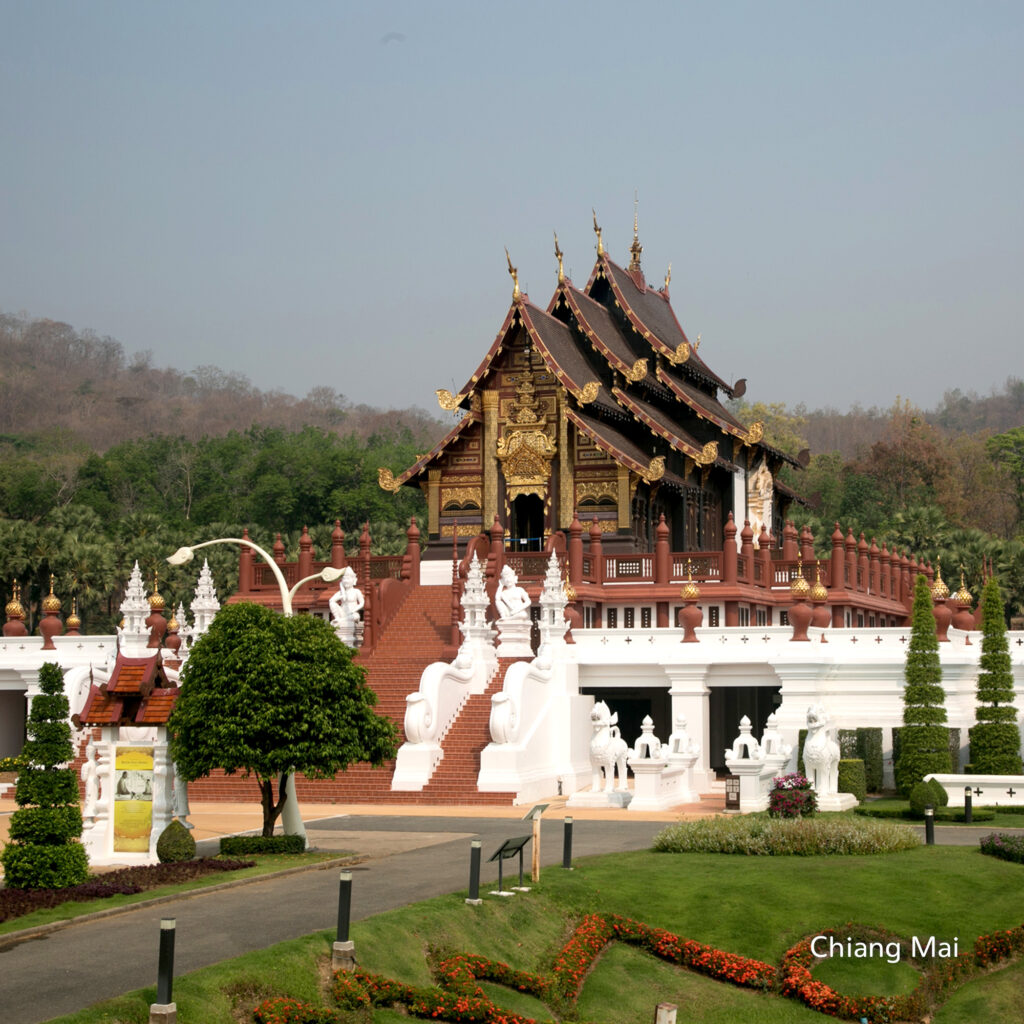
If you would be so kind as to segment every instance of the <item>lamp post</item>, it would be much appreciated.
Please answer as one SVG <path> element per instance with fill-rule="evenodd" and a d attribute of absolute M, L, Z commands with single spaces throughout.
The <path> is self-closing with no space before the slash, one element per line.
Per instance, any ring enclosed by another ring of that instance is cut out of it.
<path fill-rule="evenodd" d="M 344 570 L 333 566 L 327 566 L 319 572 L 303 578 L 289 589 L 279 566 L 268 552 L 247 538 L 219 538 L 190 546 L 181 547 L 166 559 L 169 564 L 177 566 L 189 563 L 194 557 L 195 551 L 216 544 L 235 544 L 250 548 L 260 556 L 273 572 L 279 587 L 283 613 L 287 618 L 293 615 L 292 599 L 303 585 L 314 580 L 321 580 L 328 583 L 337 581 L 342 575 Z M 282 825 L 286 834 L 307 836 L 299 811 L 294 778 L 294 771 L 290 771 L 288 776 L 285 805 L 282 811 Z"/>

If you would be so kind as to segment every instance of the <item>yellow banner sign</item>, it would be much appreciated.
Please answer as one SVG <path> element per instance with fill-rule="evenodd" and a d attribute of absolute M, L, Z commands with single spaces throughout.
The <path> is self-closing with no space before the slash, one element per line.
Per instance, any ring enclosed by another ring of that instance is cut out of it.
<path fill-rule="evenodd" d="M 153 747 L 118 747 L 115 757 L 114 814 L 114 842 L 113 847 L 115 852 L 148 852 L 152 825 L 153 779 Z"/>

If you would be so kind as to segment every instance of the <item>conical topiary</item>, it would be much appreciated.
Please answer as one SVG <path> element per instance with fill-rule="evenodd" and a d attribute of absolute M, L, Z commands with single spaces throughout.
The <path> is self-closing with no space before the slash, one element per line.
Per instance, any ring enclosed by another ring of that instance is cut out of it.
<path fill-rule="evenodd" d="M 58 664 L 44 664 L 39 673 L 40 694 L 33 698 L 27 726 L 28 738 L 23 753 L 29 764 L 19 772 L 15 796 L 19 808 L 11 817 L 8 843 L 0 857 L 5 872 L 4 883 L 11 888 L 61 888 L 82 883 L 88 877 L 88 861 L 85 849 L 77 840 L 83 828 L 76 775 L 73 769 L 59 766 L 69 763 L 73 757 L 68 720 L 69 706 L 63 691 L 63 675 Z"/>
<path fill-rule="evenodd" d="M 907 796 L 915 784 L 931 773 L 948 773 L 951 769 L 947 722 L 935 619 L 932 613 L 932 598 L 925 576 L 919 575 L 916 580 L 911 624 L 911 635 L 905 663 L 905 674 L 903 726 L 900 732 L 900 755 L 895 767 L 896 784 L 902 793 Z"/>
<path fill-rule="evenodd" d="M 1010 656 L 1007 642 L 1003 602 L 997 581 L 990 577 L 984 588 L 981 601 L 982 615 L 982 649 L 977 689 L 976 725 L 970 729 L 970 748 L 972 768 L 975 774 L 1022 774 L 1020 732 L 1017 724 L 1018 712 L 1014 705 L 1014 688 Z"/>

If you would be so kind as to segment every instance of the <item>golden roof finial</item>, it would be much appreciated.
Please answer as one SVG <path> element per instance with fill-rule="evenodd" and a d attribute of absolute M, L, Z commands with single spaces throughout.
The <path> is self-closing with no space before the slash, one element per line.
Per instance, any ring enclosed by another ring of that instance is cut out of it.
<path fill-rule="evenodd" d="M 508 270 L 514 282 L 513 301 L 517 301 L 521 298 L 521 294 L 519 286 L 517 268 L 512 265 L 509 253 L 506 246 L 505 251 L 508 264 Z"/>
<path fill-rule="evenodd" d="M 602 257 L 604 253 L 602 238 L 602 230 L 597 223 L 596 216 L 596 211 L 592 208 L 594 230 L 597 236 L 597 253 L 598 257 Z"/>
<path fill-rule="evenodd" d="M 81 620 L 77 613 L 77 598 L 72 596 L 72 606 L 71 613 L 66 621 L 66 625 L 69 630 L 76 630 L 80 628 L 81 624 Z"/>
<path fill-rule="evenodd" d="M 957 601 L 966 606 L 971 604 L 973 598 L 970 592 L 966 587 L 965 580 L 965 567 L 961 563 L 960 570 L 960 588 L 953 596 Z"/>
<path fill-rule="evenodd" d="M 671 262 L 670 262 L 665 276 L 664 283 L 664 290 L 668 291 L 671 278 Z"/>
<path fill-rule="evenodd" d="M 816 578 L 815 583 L 811 588 L 811 596 L 814 601 L 819 602 L 827 600 L 828 596 L 828 591 L 821 582 L 820 573 L 820 560 L 816 560 Z"/>
<path fill-rule="evenodd" d="M 637 271 L 641 270 L 640 257 L 642 251 L 642 247 L 639 242 L 638 235 L 638 193 L 635 189 L 634 210 L 634 236 L 632 244 L 630 248 L 631 259 L 628 270 Z"/>
<path fill-rule="evenodd" d="M 555 255 L 558 261 L 558 283 L 560 284 L 564 282 L 565 278 L 563 266 L 563 253 L 560 249 L 558 241 L 557 232 L 554 233 L 555 250 L 554 248 Z"/>
<path fill-rule="evenodd" d="M 8 619 L 23 619 L 25 616 L 25 611 L 20 601 L 21 589 L 19 581 L 15 580 L 12 585 L 12 597 L 11 601 L 7 603 L 5 610 Z"/>
<path fill-rule="evenodd" d="M 936 561 L 937 565 L 935 581 L 931 588 L 932 598 L 937 601 L 944 600 L 949 597 L 949 589 L 943 580 L 941 574 L 941 559 L 939 556 Z"/>
<path fill-rule="evenodd" d="M 166 603 L 158 588 L 159 584 L 158 573 L 154 570 L 153 583 L 154 587 L 153 594 L 149 597 L 148 602 L 151 608 L 154 612 L 158 611 L 162 611 Z"/>

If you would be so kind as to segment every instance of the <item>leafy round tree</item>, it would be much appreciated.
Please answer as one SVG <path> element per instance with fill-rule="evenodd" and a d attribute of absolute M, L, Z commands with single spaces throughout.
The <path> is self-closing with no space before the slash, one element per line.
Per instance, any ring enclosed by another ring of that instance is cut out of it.
<path fill-rule="evenodd" d="M 970 729 L 971 763 L 975 774 L 1022 774 L 1020 731 L 1017 724 L 1018 713 L 1013 703 L 1014 693 L 1011 661 L 1007 642 L 1003 602 L 997 580 L 990 578 L 984 588 L 981 601 L 983 637 L 977 692 L 978 706 L 976 710 L 977 725 Z"/>
<path fill-rule="evenodd" d="M 330 777 L 353 762 L 366 761 L 378 765 L 395 753 L 397 732 L 394 723 L 372 711 L 377 697 L 366 684 L 364 670 L 351 661 L 351 650 L 339 641 L 326 621 L 310 616 L 287 617 L 256 604 L 240 603 L 224 607 L 192 649 L 181 676 L 181 690 L 169 722 L 172 756 L 182 777 L 190 782 L 218 769 L 256 776 L 263 806 L 263 835 L 270 836 L 285 803 L 287 776 L 293 769 L 311 777 Z"/>
<path fill-rule="evenodd" d="M 946 712 L 935 620 L 932 611 L 932 598 L 925 576 L 919 575 L 916 581 L 912 611 L 911 634 L 905 665 L 904 708 L 900 755 L 895 767 L 895 776 L 898 789 L 905 795 L 929 773 L 945 773 L 951 770 Z"/>
<path fill-rule="evenodd" d="M 68 720 L 69 706 L 63 688 L 63 673 L 58 665 L 49 663 L 42 666 L 39 673 L 40 694 L 33 698 L 28 721 L 28 739 L 22 752 L 29 765 L 20 769 L 15 797 L 20 808 L 11 815 L 8 844 L 0 856 L 4 869 L 6 886 L 13 888 L 59 888 L 80 884 L 88 877 L 88 859 L 85 849 L 77 840 L 83 829 L 76 775 L 73 769 L 62 766 L 74 759 Z"/>

